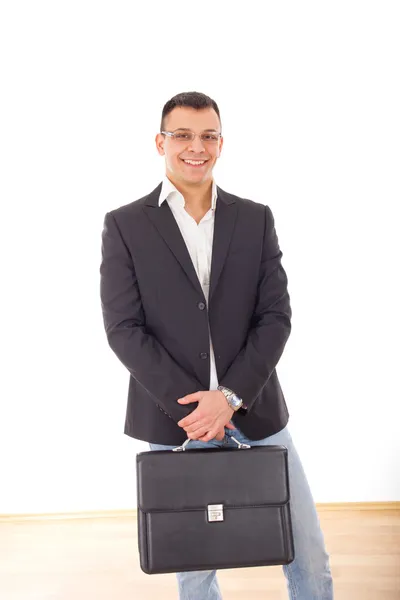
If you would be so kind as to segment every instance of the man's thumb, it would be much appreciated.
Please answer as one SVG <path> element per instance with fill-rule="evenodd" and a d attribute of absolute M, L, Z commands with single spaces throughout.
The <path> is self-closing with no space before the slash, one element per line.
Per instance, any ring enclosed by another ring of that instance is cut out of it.
<path fill-rule="evenodd" d="M 176 401 L 182 404 L 185 404 L 194 402 L 198 402 L 201 398 L 201 394 L 197 392 L 197 393 L 190 394 L 182 398 L 180 398 Z"/>

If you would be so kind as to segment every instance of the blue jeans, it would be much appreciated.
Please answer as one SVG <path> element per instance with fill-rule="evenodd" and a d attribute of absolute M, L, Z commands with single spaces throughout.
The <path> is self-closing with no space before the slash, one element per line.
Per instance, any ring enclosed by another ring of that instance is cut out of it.
<path fill-rule="evenodd" d="M 231 430 L 225 428 L 225 438 L 221 441 L 213 440 L 206 442 L 191 440 L 186 447 L 190 452 L 190 448 L 228 447 L 237 445 L 230 437 L 234 437 L 239 441 L 253 446 L 266 445 L 285 445 L 288 450 L 289 480 L 291 499 L 291 512 L 294 542 L 295 558 L 293 562 L 282 567 L 286 580 L 290 600 L 333 600 L 333 585 L 328 556 L 315 505 L 300 459 L 295 448 L 287 426 L 283 430 L 265 439 L 255 441 L 247 439 L 239 429 Z M 197 571 L 177 573 L 180 600 L 221 600 L 222 597 L 215 571 Z M 151 450 L 167 450 L 175 447 L 156 444 L 150 443 Z"/>

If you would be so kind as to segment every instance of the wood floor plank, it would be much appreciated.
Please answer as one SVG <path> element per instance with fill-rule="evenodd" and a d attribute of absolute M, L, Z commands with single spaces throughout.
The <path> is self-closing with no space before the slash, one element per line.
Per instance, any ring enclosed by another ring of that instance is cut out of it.
<path fill-rule="evenodd" d="M 0 523 L 0 599 L 9 600 L 177 600 L 175 574 L 147 576 L 140 569 L 137 548 L 136 521 L 134 517 L 64 519 L 63 520 L 9 521 Z M 335 583 L 335 600 L 400 600 L 400 511 L 324 511 L 320 514 Z M 287 600 L 286 582 L 280 567 L 260 567 L 251 569 L 221 570 L 218 576 L 224 600 Z"/>

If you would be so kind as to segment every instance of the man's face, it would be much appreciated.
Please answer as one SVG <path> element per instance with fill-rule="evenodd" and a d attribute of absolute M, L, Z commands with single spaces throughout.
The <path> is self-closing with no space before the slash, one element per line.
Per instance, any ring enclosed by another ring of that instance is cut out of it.
<path fill-rule="evenodd" d="M 224 139 L 220 138 L 217 142 L 202 141 L 198 135 L 191 141 L 181 141 L 165 135 L 157 134 L 156 139 L 157 149 L 160 155 L 165 155 L 167 176 L 174 181 L 186 184 L 200 184 L 212 179 L 212 171 L 215 164 L 220 155 Z M 189 130 L 197 134 L 214 132 L 221 133 L 221 127 L 217 113 L 211 108 L 197 110 L 189 107 L 176 107 L 167 116 L 164 123 L 164 131 L 173 132 L 183 129 Z M 199 167 L 188 164 L 185 160 L 198 161 L 205 161 Z"/>

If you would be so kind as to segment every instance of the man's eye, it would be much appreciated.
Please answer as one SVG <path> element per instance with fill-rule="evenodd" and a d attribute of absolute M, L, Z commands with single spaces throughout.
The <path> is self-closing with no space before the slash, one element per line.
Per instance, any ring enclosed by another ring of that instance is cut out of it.
<path fill-rule="evenodd" d="M 190 139 L 190 135 L 183 133 L 175 133 L 175 138 L 178 140 L 186 140 Z"/>

